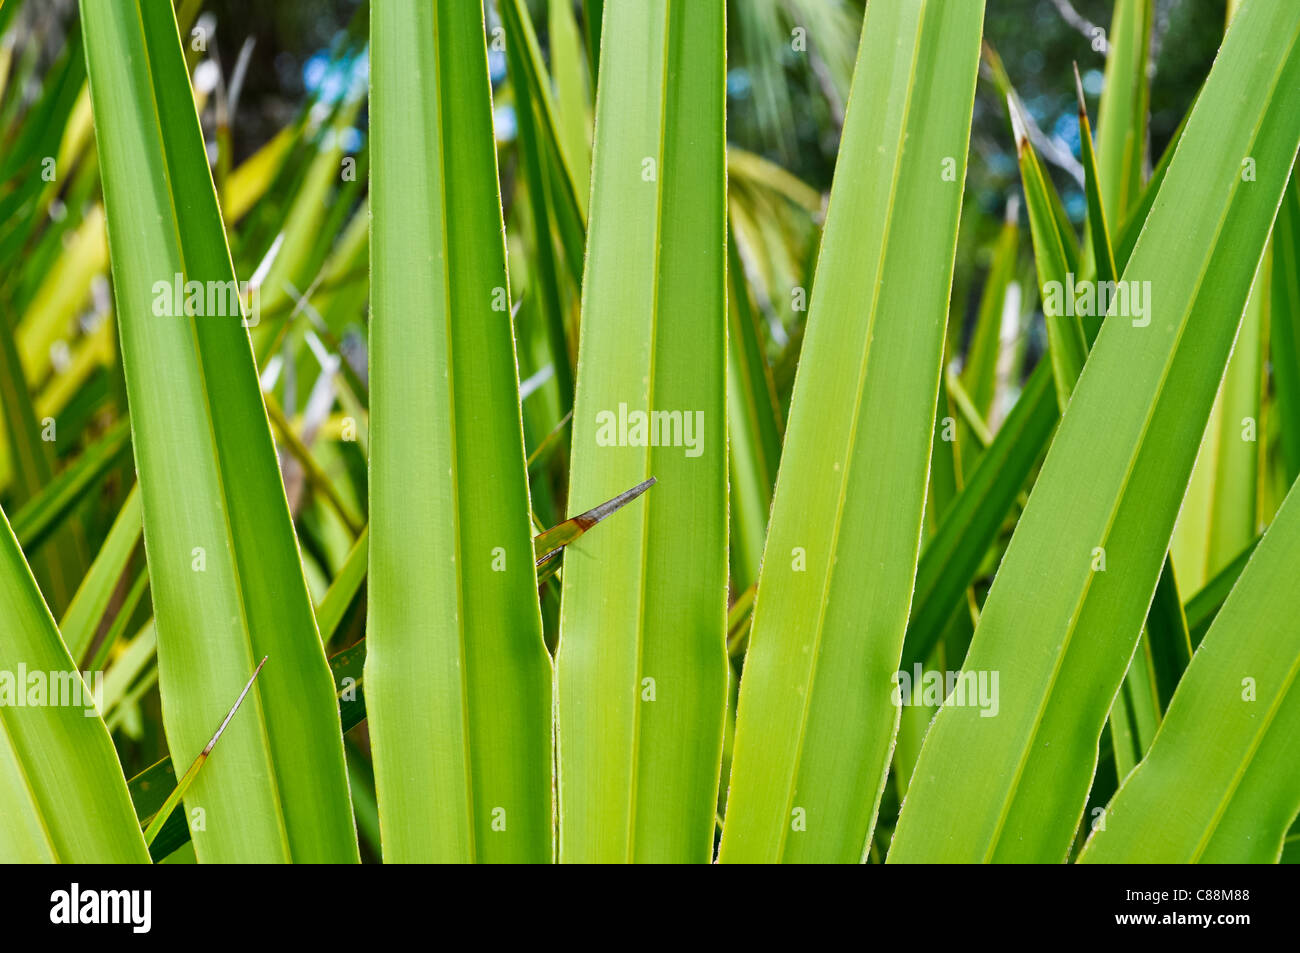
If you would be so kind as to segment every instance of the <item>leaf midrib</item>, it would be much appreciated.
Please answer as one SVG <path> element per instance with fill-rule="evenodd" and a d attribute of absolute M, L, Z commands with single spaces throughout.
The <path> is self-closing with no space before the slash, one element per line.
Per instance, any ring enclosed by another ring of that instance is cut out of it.
<path fill-rule="evenodd" d="M 464 755 L 464 779 L 466 794 L 466 833 L 470 858 L 477 860 L 477 846 L 471 741 L 468 660 L 463 572 L 459 482 L 459 456 L 456 431 L 455 382 L 453 355 L 451 248 L 448 221 L 450 214 L 449 190 L 445 158 L 446 132 L 444 124 L 443 91 L 443 69 L 439 31 L 441 20 L 436 9 L 432 15 L 433 43 L 435 62 L 432 72 L 437 88 L 432 102 L 437 114 L 436 130 L 438 137 L 437 159 L 442 208 L 439 224 L 443 245 L 444 330 L 446 345 L 446 367 L 452 533 L 456 594 L 456 622 L 459 658 L 462 748 Z"/>
<path fill-rule="evenodd" d="M 671 45 L 672 0 L 664 0 L 664 34 L 660 88 L 660 111 L 656 181 L 655 223 L 653 261 L 654 284 L 651 306 L 650 347 L 647 392 L 647 411 L 653 411 L 658 329 L 663 210 L 663 184 L 667 174 L 664 167 Z M 652 502 L 648 499 L 642 507 L 641 555 L 638 577 L 636 646 L 633 719 L 628 814 L 627 863 L 634 862 L 636 833 L 638 825 L 636 816 L 640 754 L 640 716 L 643 703 L 639 696 L 643 662 L 646 584 L 648 569 L 649 523 Z M 653 463 L 653 448 L 648 440 L 645 452 L 645 472 L 648 476 Z"/>
<path fill-rule="evenodd" d="M 187 315 L 191 342 L 194 348 L 196 370 L 203 399 L 208 435 L 215 459 L 215 475 L 221 494 L 220 509 L 225 527 L 235 581 L 235 592 L 239 607 L 244 646 L 248 652 L 246 660 L 251 671 L 254 652 L 251 629 L 243 588 L 243 576 L 229 514 L 229 497 L 213 419 L 211 400 L 198 341 L 198 331 L 195 316 Z M 134 7 L 140 32 L 145 71 L 148 78 L 149 100 L 163 152 L 161 167 L 166 183 L 165 191 L 170 209 L 177 253 L 184 273 L 189 273 L 172 178 L 172 150 L 165 133 L 157 100 L 156 85 L 157 81 L 140 0 L 136 0 Z M 277 825 L 286 857 L 293 857 L 285 822 L 278 775 L 271 753 L 271 743 L 266 727 L 266 711 L 260 686 L 255 684 L 250 692 L 256 697 L 259 719 L 255 719 L 262 742 L 261 749 L 266 759 L 271 790 L 277 809 Z"/>
<path fill-rule="evenodd" d="M 827 557 L 829 561 L 820 600 L 807 688 L 801 708 L 798 735 L 788 781 L 783 819 L 789 817 L 792 810 L 818 668 L 830 588 L 836 562 L 836 555 L 842 524 L 849 477 L 861 414 L 862 398 L 872 346 L 885 261 L 894 217 L 893 212 L 908 129 L 911 125 L 910 105 L 915 83 L 921 37 L 924 32 L 925 12 L 928 0 L 921 0 L 912 47 L 907 81 L 884 221 L 884 227 L 868 319 L 866 342 L 861 359 L 845 460 L 838 492 L 836 512 Z M 784 858 L 790 825 L 782 822 L 776 857 Z M 847 115 L 853 92 L 851 87 L 845 110 Z M 754 613 L 758 610 L 758 597 L 756 593 Z M 814 289 L 819 288 L 815 274 Z"/>
<path fill-rule="evenodd" d="M 1251 743 L 1240 759 L 1227 788 L 1218 802 L 1204 833 L 1194 849 L 1189 862 L 1199 863 L 1230 804 L 1254 757 L 1282 706 L 1287 699 L 1300 671 L 1300 653 L 1297 653 L 1275 698 L 1258 727 L 1251 737 Z"/>
<path fill-rule="evenodd" d="M 15 737 L 9 729 L 6 718 L 7 705 L 0 705 L 0 743 L 6 744 L 12 753 L 24 789 L 27 794 L 29 803 L 45 839 L 45 843 L 55 863 L 62 863 L 62 861 L 40 801 L 29 777 L 26 766 L 18 748 Z"/>

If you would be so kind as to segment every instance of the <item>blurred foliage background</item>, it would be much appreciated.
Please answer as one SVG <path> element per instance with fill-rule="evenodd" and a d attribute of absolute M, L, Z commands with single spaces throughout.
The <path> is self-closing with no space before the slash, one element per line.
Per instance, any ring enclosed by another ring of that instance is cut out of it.
<path fill-rule="evenodd" d="M 830 186 L 865 0 L 729 0 L 728 138 L 731 143 L 774 162 L 823 195 Z M 338 56 L 364 34 L 364 0 L 295 0 L 291 3 L 265 3 L 260 0 L 191 0 L 179 6 L 193 8 L 213 39 L 207 53 L 227 78 L 243 55 L 246 61 L 230 127 L 233 162 L 243 161 L 285 127 L 308 100 L 330 96 L 330 85 L 339 82 Z M 1073 223 L 1080 226 L 1086 216 L 1072 70 L 1077 62 L 1093 110 L 1101 89 L 1105 57 L 1092 28 L 1108 28 L 1111 0 L 993 0 L 986 9 L 985 36 L 1001 57 L 1040 134 L 1035 144 L 1044 156 Z M 1149 156 L 1160 156 L 1205 76 L 1222 34 L 1226 0 L 1157 0 L 1153 29 Z M 989 246 L 1009 196 L 1018 190 L 1019 172 L 1005 108 L 991 82 L 981 82 L 976 101 L 962 239 L 965 251 Z M 16 60 L 30 63 L 28 102 L 41 90 L 41 77 L 57 59 L 76 24 L 76 0 L 51 0 L 22 6 L 7 37 Z M 509 176 L 515 127 L 506 60 L 499 50 L 492 53 L 494 85 L 499 89 L 498 127 L 504 177 Z M 970 299 L 960 313 L 966 325 L 973 319 L 979 290 L 960 271 L 953 291 Z M 550 57 L 546 0 L 528 2 L 544 53 Z M 356 119 L 355 149 L 365 125 L 364 103 Z M 491 0 L 487 10 L 489 29 L 501 23 Z M 980 257 L 959 253 L 959 269 Z M 216 120 L 211 108 L 203 116 L 210 131 Z M 576 21 L 583 23 L 582 4 L 574 2 Z"/>

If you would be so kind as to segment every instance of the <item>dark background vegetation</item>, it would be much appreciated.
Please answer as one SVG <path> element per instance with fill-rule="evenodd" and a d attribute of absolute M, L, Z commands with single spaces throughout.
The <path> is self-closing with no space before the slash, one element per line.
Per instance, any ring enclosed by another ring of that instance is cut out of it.
<path fill-rule="evenodd" d="M 829 189 L 838 142 L 838 130 L 828 93 L 837 83 L 826 80 L 822 50 L 841 49 L 852 57 L 866 0 L 729 0 L 729 139 L 777 162 L 819 190 Z M 233 124 L 236 161 L 248 155 L 290 120 L 312 90 L 312 64 L 343 43 L 349 29 L 365 33 L 365 0 L 206 0 L 200 5 L 205 22 L 215 25 L 216 55 L 227 75 L 250 36 L 254 44 Z M 1077 62 L 1087 87 L 1093 123 L 1105 56 L 1093 50 L 1089 37 L 1066 21 L 1058 5 L 1067 0 L 987 0 L 984 36 L 1002 57 L 1011 78 L 1041 129 L 1078 153 L 1078 134 L 1074 103 L 1072 65 Z M 1156 50 L 1151 108 L 1151 153 L 1158 158 L 1206 74 L 1222 35 L 1226 0 L 1157 0 L 1153 44 Z M 968 193 L 991 215 L 997 216 L 1019 176 L 1004 107 L 990 83 L 983 82 L 977 92 Z M 42 56 L 52 60 L 76 18 L 76 0 L 48 0 L 26 6 L 19 16 L 31 22 L 30 42 L 43 44 Z M 1081 18 L 1105 29 L 1109 27 L 1112 0 L 1068 0 Z M 1083 221 L 1083 193 L 1069 174 L 1053 166 L 1052 173 L 1072 215 Z M 789 30 L 806 25 L 810 55 L 791 50 Z M 529 0 L 544 48 L 547 0 Z M 834 30 L 822 27 L 803 13 L 810 9 L 824 11 Z M 489 21 L 495 22 L 493 0 L 487 0 Z"/>

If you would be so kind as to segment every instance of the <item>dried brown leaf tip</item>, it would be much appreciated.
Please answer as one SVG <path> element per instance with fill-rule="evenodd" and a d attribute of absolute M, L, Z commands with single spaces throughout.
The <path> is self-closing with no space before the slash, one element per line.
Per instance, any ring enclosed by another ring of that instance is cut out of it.
<path fill-rule="evenodd" d="M 1081 124 L 1088 122 L 1088 117 L 1084 92 L 1078 68 L 1077 62 L 1073 62 L 1073 68 L 1075 81 L 1078 106 L 1078 112 Z"/>
<path fill-rule="evenodd" d="M 575 516 L 537 536 L 534 540 L 536 565 L 540 567 L 558 555 L 566 545 L 572 542 L 592 527 L 640 496 L 658 481 L 652 476 L 646 480 L 611 499 Z"/>

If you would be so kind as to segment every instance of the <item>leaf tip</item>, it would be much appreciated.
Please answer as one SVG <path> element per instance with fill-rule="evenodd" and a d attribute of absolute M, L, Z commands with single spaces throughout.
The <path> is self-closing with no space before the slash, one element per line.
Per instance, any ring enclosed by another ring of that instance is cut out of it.
<path fill-rule="evenodd" d="M 1020 106 L 1016 99 L 1014 93 L 1007 93 L 1007 102 L 1018 153 L 1022 156 L 1028 145 L 1028 136 L 1025 122 L 1020 110 Z"/>

